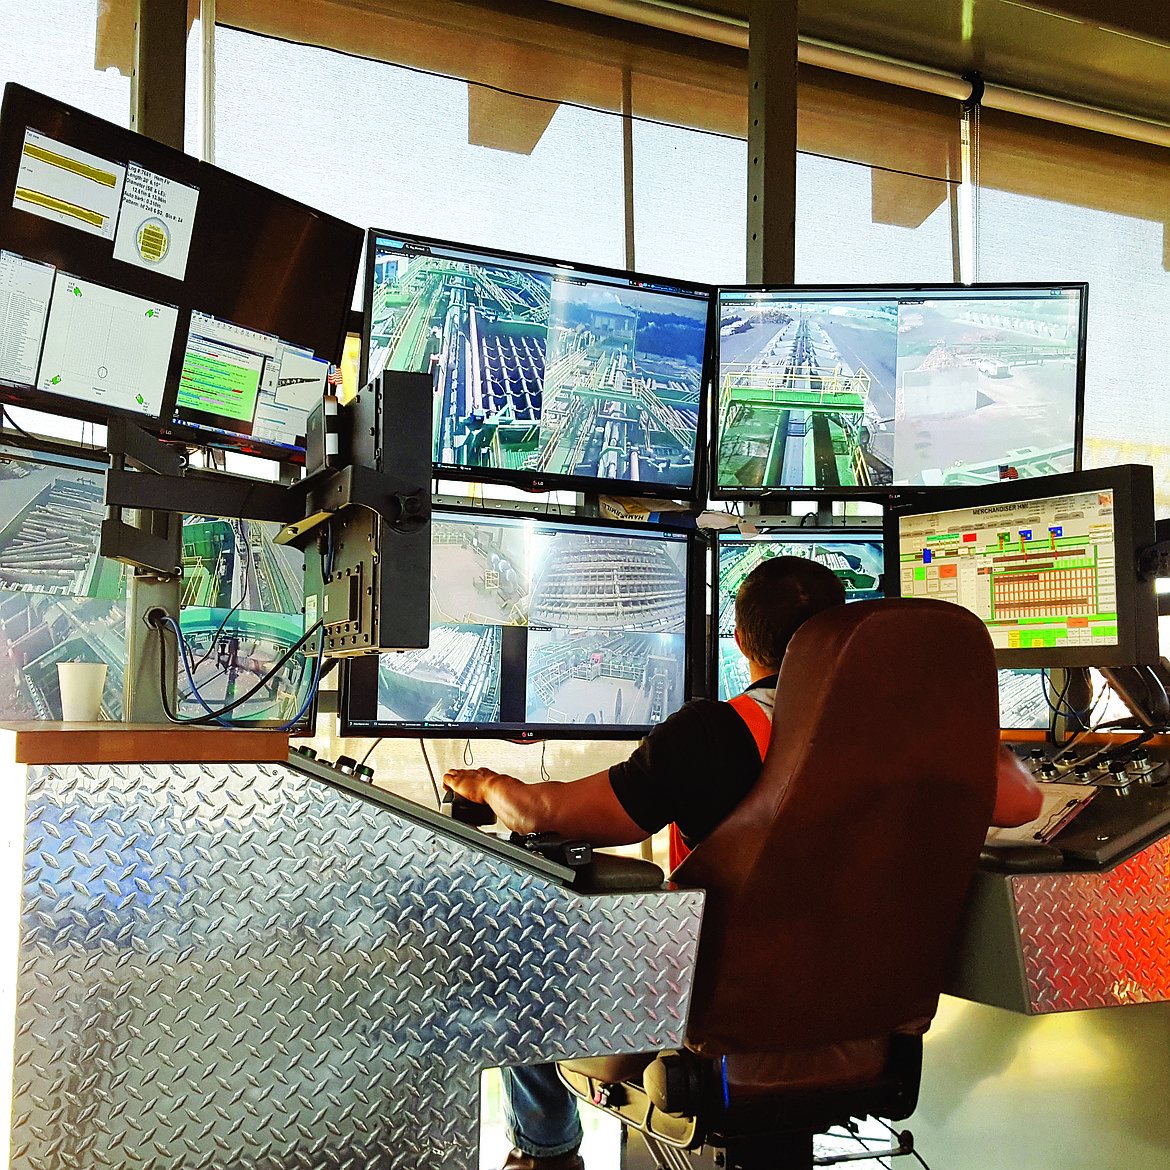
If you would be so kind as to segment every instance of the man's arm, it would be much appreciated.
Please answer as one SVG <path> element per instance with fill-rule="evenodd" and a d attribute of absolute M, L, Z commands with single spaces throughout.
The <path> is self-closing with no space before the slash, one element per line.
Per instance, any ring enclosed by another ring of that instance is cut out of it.
<path fill-rule="evenodd" d="M 519 833 L 553 832 L 567 840 L 585 840 L 596 846 L 610 846 L 636 843 L 646 838 L 648 833 L 629 817 L 615 795 L 606 770 L 576 781 L 527 784 L 516 778 L 485 768 L 448 770 L 443 777 L 444 785 L 468 799 L 489 805 L 505 827 Z"/>
<path fill-rule="evenodd" d="M 1012 751 L 1006 745 L 1000 744 L 997 765 L 997 788 L 995 805 L 992 817 L 992 825 L 996 827 L 1014 827 L 1025 824 L 1039 816 L 1042 805 L 1042 793 L 1038 784 Z"/>

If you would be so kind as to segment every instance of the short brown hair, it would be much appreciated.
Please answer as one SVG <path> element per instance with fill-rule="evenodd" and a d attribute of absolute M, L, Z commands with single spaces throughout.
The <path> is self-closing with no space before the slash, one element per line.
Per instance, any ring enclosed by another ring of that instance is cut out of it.
<path fill-rule="evenodd" d="M 762 562 L 753 569 L 740 585 L 735 602 L 736 624 L 742 650 L 746 656 L 769 669 L 778 671 L 789 642 L 796 631 L 807 619 L 823 610 L 845 603 L 845 589 L 839 578 L 828 568 L 807 558 L 792 556 L 777 556 Z"/>

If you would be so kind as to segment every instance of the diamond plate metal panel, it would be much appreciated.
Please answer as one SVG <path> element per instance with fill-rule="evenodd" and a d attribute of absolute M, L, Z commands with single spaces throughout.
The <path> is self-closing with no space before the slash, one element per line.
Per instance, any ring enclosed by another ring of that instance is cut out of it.
<path fill-rule="evenodd" d="M 1021 875 L 1012 878 L 1031 1013 L 1043 1013 L 1158 1001 L 1170 999 L 1170 838 L 1164 838 L 1108 872 L 1075 874 Z"/>
<path fill-rule="evenodd" d="M 138 765 L 29 768 L 13 1093 L 12 1166 L 40 1170 L 89 1167 L 265 1167 L 471 1168 L 476 1162 L 479 1072 L 492 1065 L 671 1047 L 681 1044 L 703 894 L 687 891 L 584 897 L 476 848 L 278 765 Z"/>

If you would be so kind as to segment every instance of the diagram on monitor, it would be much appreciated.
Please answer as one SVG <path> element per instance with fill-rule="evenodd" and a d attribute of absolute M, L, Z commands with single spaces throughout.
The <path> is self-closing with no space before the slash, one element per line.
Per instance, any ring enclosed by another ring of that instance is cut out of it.
<path fill-rule="evenodd" d="M 174 306 L 150 301 L 57 271 L 55 277 L 37 383 L 39 389 L 125 411 L 153 416 L 159 413 L 179 313 Z"/>
<path fill-rule="evenodd" d="M 1065 648 L 1080 645 L 1116 645 L 1118 641 L 1113 491 L 1094 491 L 1068 496 L 899 518 L 899 559 L 902 596 L 931 597 L 954 602 L 974 612 L 987 625 L 996 648 L 1031 649 Z"/>
<path fill-rule="evenodd" d="M 125 167 L 53 139 L 31 128 L 26 128 L 12 207 L 110 240 L 114 238 L 126 171 Z"/>

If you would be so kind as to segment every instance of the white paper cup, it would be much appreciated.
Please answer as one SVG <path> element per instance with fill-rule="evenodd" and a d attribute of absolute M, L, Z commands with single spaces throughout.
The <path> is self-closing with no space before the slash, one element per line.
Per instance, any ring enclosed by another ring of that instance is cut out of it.
<path fill-rule="evenodd" d="M 106 663 L 70 662 L 59 662 L 57 666 L 61 699 L 63 721 L 92 722 L 98 720 L 107 667 Z"/>

